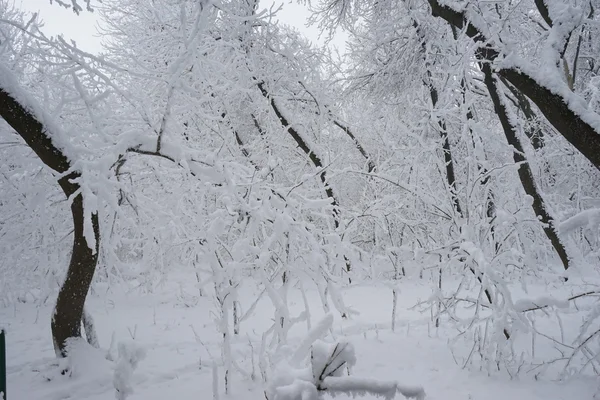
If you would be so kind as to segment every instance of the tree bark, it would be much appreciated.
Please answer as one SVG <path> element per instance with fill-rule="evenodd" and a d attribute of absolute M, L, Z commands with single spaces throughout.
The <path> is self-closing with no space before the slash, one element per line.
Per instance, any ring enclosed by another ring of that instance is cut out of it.
<path fill-rule="evenodd" d="M 68 339 L 81 337 L 81 323 L 85 301 L 97 264 L 99 240 L 100 239 L 98 217 L 97 213 L 92 215 L 92 222 L 96 245 L 95 249 L 90 248 L 84 236 L 84 224 L 85 214 L 82 195 L 79 194 L 73 198 L 71 207 L 74 229 L 74 238 L 71 258 L 66 278 L 59 292 L 51 325 L 55 349 L 58 355 L 66 356 L 66 345 Z M 58 181 L 68 198 L 80 187 L 64 178 Z"/>
<path fill-rule="evenodd" d="M 452 153 L 445 122 L 442 120 L 438 120 L 439 132 L 442 142 L 442 147 L 444 158 L 444 162 L 446 170 L 446 178 L 452 201 L 454 208 L 458 215 L 462 217 L 462 211 L 457 193 L 456 180 Z M 428 86 L 433 107 L 435 108 L 439 100 L 438 92 L 431 81 L 431 74 L 429 70 L 427 73 L 429 82 L 425 84 Z"/>
<path fill-rule="evenodd" d="M 539 218 L 543 225 L 543 230 L 557 253 L 562 263 L 565 270 L 569 269 L 570 261 L 567 252 L 556 231 L 554 225 L 554 220 L 548 211 L 547 206 L 534 180 L 532 172 L 525 156 L 524 150 L 515 128 L 511 123 L 506 105 L 502 101 L 500 97 L 501 93 L 497 81 L 494 77 L 489 63 L 481 63 L 481 68 L 484 74 L 484 81 L 494 105 L 494 109 L 499 119 L 509 145 L 513 146 L 513 159 L 518 165 L 518 174 L 522 184 L 525 193 L 533 198 L 533 202 L 532 206 L 535 213 Z"/>
<path fill-rule="evenodd" d="M 306 142 L 290 123 L 280 110 L 275 101 L 266 89 L 264 83 L 258 83 L 258 87 L 265 98 L 269 100 L 272 109 L 280 122 L 297 144 L 310 160 L 314 167 L 322 170 L 319 176 L 324 188 L 327 197 L 331 199 L 331 203 L 333 207 L 333 213 L 334 225 L 336 229 L 340 226 L 340 220 L 338 206 L 338 202 L 334 194 L 332 189 L 327 180 L 327 176 L 320 158 L 316 153 L 312 151 Z"/>
<path fill-rule="evenodd" d="M 96 243 L 95 250 L 89 247 L 84 236 L 84 228 L 85 214 L 82 194 L 78 193 L 72 200 L 71 207 L 74 231 L 74 240 L 71 258 L 65 280 L 59 292 L 51 324 L 55 350 L 58 356 L 66 356 L 67 339 L 81 337 L 81 324 L 85 300 L 96 268 L 100 238 L 97 213 L 92 215 L 93 232 Z M 59 173 L 67 173 L 71 167 L 71 162 L 63 152 L 55 146 L 43 123 L 12 95 L 0 87 L 0 115 L 23 139 L 38 156 L 45 165 Z M 71 181 L 80 177 L 79 172 L 72 172 L 57 181 L 68 199 L 80 189 L 79 184 Z"/>
<path fill-rule="evenodd" d="M 536 121 L 536 116 L 527 97 L 506 81 L 506 79 L 501 78 L 501 80 L 504 84 L 515 97 L 519 108 L 529 123 L 525 130 L 525 134 L 529 139 L 533 147 L 536 151 L 542 149 L 544 145 L 544 135 L 540 125 Z"/>
<path fill-rule="evenodd" d="M 462 217 L 463 214 L 457 192 L 455 171 L 451 148 L 445 121 L 443 120 L 438 120 L 439 132 L 442 142 L 442 148 L 446 173 L 446 178 L 452 201 L 453 207 L 457 214 Z M 425 38 L 419 25 L 416 19 L 412 19 L 412 25 L 415 29 L 417 34 L 421 39 L 421 50 L 423 58 L 425 62 L 426 76 L 423 80 L 429 91 L 434 110 L 439 100 L 439 94 L 432 80 L 431 66 L 426 57 L 427 51 Z"/>
<path fill-rule="evenodd" d="M 314 152 L 310 148 L 306 142 L 298 132 L 294 128 L 283 114 L 277 105 L 274 98 L 269 93 L 265 87 L 264 83 L 260 81 L 257 85 L 262 94 L 270 103 L 272 109 L 282 125 L 288 132 L 298 145 L 311 161 L 314 167 L 321 170 L 319 176 L 324 188 L 327 197 L 331 199 L 331 203 L 333 207 L 332 215 L 335 229 L 339 228 L 340 224 L 339 204 L 330 185 L 327 180 L 327 175 L 320 157 Z M 352 267 L 349 259 L 344 255 L 346 271 L 349 273 L 352 269 Z M 353 282 L 350 277 L 348 277 L 349 283 Z"/>
<path fill-rule="evenodd" d="M 535 104 L 545 117 L 564 138 L 568 141 L 596 167 L 600 169 L 600 132 L 587 120 L 580 115 L 569 105 L 570 101 L 565 95 L 557 94 L 531 76 L 515 67 L 510 68 L 501 68 L 494 73 L 510 82 L 514 87 L 525 95 Z M 477 56 L 480 61 L 493 62 L 500 54 L 479 29 L 469 21 L 464 11 L 458 11 L 446 5 L 442 5 L 436 0 L 428 0 L 433 16 L 441 17 L 450 24 L 462 30 L 474 41 L 483 44 L 477 51 Z"/>
<path fill-rule="evenodd" d="M 347 125 L 345 125 L 334 119 L 332 123 L 346 133 L 349 138 L 353 141 L 357 149 L 365 159 L 367 163 L 367 169 L 369 173 L 375 172 L 376 166 L 370 155 L 367 152 Z"/>

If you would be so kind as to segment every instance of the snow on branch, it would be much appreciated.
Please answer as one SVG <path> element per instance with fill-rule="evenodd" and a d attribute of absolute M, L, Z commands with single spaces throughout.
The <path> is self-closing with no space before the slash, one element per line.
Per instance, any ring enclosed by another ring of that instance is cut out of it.
<path fill-rule="evenodd" d="M 333 395 L 344 393 L 354 396 L 365 396 L 369 394 L 375 395 L 387 399 L 393 399 L 398 392 L 408 399 L 415 399 L 420 400 L 424 399 L 425 395 L 423 388 L 418 386 L 411 386 L 401 385 L 397 382 L 393 381 L 385 381 L 374 379 L 353 377 L 349 376 L 345 377 L 327 377 L 322 384 L 322 389 Z"/>
<path fill-rule="evenodd" d="M 50 0 L 51 5 L 54 2 L 63 7 L 67 9 L 72 9 L 74 13 L 78 15 L 83 11 L 83 7 L 79 4 L 78 0 L 71 0 L 70 2 L 71 4 L 65 1 L 59 0 Z M 83 3 L 85 3 L 86 9 L 89 12 L 93 12 L 94 10 L 91 6 L 91 0 L 83 0 Z"/>
<path fill-rule="evenodd" d="M 298 347 L 294 353 L 291 359 L 292 363 L 296 364 L 301 362 L 303 359 L 309 352 L 313 343 L 319 339 L 325 336 L 331 328 L 333 324 L 333 315 L 329 313 L 314 327 L 308 332 L 304 339 Z"/>
<path fill-rule="evenodd" d="M 12 72 L 0 63 L 0 115 L 25 141 L 36 153 L 45 164 L 59 173 L 65 173 L 70 169 L 71 163 L 67 153 L 73 153 L 73 150 L 57 125 L 49 115 L 43 111 L 42 107 L 21 86 Z"/>
<path fill-rule="evenodd" d="M 570 302 L 579 298 L 590 296 L 596 296 L 600 295 L 600 292 L 596 291 L 588 291 L 588 292 L 577 294 L 565 299 L 558 299 L 547 296 L 543 296 L 533 299 L 523 299 L 519 300 L 514 303 L 515 310 L 518 312 L 529 312 L 551 307 L 560 308 L 564 309 L 569 307 L 569 302 Z"/>
<path fill-rule="evenodd" d="M 463 30 L 474 42 L 482 44 L 477 51 L 477 58 L 483 62 L 501 62 L 495 73 L 504 78 L 533 101 L 551 124 L 556 128 L 558 132 L 598 168 L 600 168 L 600 116 L 591 110 L 586 109 L 585 102 L 581 97 L 570 90 L 566 83 L 552 74 L 540 74 L 537 68 L 517 56 L 513 53 L 503 60 L 501 56 L 506 56 L 496 44 L 490 41 L 491 37 L 487 34 L 487 30 L 481 22 L 480 16 L 474 14 L 437 0 L 428 0 L 432 11 L 432 15 L 446 20 L 450 25 Z"/>
<path fill-rule="evenodd" d="M 600 225 L 600 209 L 596 208 L 582 211 L 562 222 L 558 226 L 559 231 L 564 234 L 569 233 L 579 228 L 597 229 Z"/>

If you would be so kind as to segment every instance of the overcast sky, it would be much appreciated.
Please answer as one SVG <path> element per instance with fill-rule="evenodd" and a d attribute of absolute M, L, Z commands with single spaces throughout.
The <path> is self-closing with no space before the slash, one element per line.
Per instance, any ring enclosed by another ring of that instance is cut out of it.
<path fill-rule="evenodd" d="M 70 9 L 66 9 L 60 6 L 55 2 L 51 5 L 49 0 L 16 0 L 16 5 L 22 9 L 32 12 L 39 12 L 42 18 L 45 23 L 44 32 L 49 35 L 54 35 L 63 34 L 67 38 L 75 40 L 80 48 L 86 51 L 93 52 L 97 52 L 101 49 L 100 40 L 97 36 L 96 25 L 96 17 L 93 13 L 83 12 L 78 16 Z"/>
<path fill-rule="evenodd" d="M 82 12 L 78 17 L 72 10 L 63 8 L 55 2 L 51 5 L 49 0 L 16 0 L 16 4 L 22 9 L 33 12 L 39 12 L 45 23 L 44 31 L 50 35 L 63 34 L 66 38 L 75 40 L 81 49 L 89 52 L 96 53 L 102 50 L 96 27 L 97 23 L 96 13 Z M 318 39 L 318 31 L 315 27 L 305 28 L 305 23 L 309 13 L 306 8 L 293 2 L 277 0 L 274 4 L 283 4 L 284 8 L 278 16 L 281 22 L 294 26 L 299 30 L 310 40 L 314 43 L 322 43 L 323 41 Z M 270 7 L 272 0 L 261 0 L 262 7 Z"/>

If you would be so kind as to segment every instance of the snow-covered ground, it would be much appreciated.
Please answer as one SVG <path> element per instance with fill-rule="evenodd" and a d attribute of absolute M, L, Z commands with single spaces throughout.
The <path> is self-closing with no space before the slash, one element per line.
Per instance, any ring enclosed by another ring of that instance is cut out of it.
<path fill-rule="evenodd" d="M 232 353 L 240 368 L 229 375 L 229 394 L 224 393 L 223 366 L 221 362 L 221 338 L 216 328 L 214 300 L 209 296 L 198 298 L 194 279 L 183 275 L 172 275 L 168 281 L 157 284 L 151 292 L 137 288 L 97 284 L 88 301 L 88 307 L 95 319 L 101 351 L 79 343 L 70 360 L 57 361 L 52 347 L 49 323 L 52 309 L 51 304 L 39 307 L 29 303 L 17 303 L 10 307 L 0 309 L 0 320 L 8 331 L 8 400 L 115 399 L 115 369 L 118 363 L 105 359 L 110 346 L 113 360 L 118 358 L 117 343 L 133 342 L 147 354 L 135 370 L 131 382 L 134 391 L 128 399 L 134 400 L 265 399 L 259 364 L 261 335 L 272 324 L 273 309 L 267 297 L 260 301 L 252 317 L 242 322 L 240 334 L 232 338 Z M 345 320 L 336 315 L 328 340 L 349 340 L 356 349 L 357 362 L 352 371 L 354 376 L 396 380 L 402 384 L 424 386 L 427 399 L 452 400 L 506 400 L 592 399 L 599 394 L 600 382 L 595 378 L 580 377 L 558 382 L 542 377 L 538 379 L 526 374 L 513 379 L 502 371 L 492 375 L 471 367 L 463 368 L 462 361 L 452 354 L 450 340 L 457 335 L 449 330 L 436 330 L 429 317 L 412 309 L 415 303 L 429 298 L 430 288 L 420 280 L 408 280 L 400 283 L 396 329 L 393 333 L 390 326 L 392 293 L 388 286 L 375 283 L 344 288 L 343 294 L 347 304 L 360 313 Z M 307 289 L 313 325 L 324 316 L 318 294 Z M 305 309 L 299 290 L 291 289 L 288 298 L 292 317 Z M 289 335 L 289 354 L 307 330 L 305 322 L 295 325 Z M 250 304 L 261 290 L 257 288 L 241 290 L 240 304 Z M 218 398 L 213 393 L 213 372 L 215 365 L 218 373 Z M 286 354 L 288 346 L 281 346 L 279 354 Z M 69 364 L 69 376 L 60 373 Z"/>

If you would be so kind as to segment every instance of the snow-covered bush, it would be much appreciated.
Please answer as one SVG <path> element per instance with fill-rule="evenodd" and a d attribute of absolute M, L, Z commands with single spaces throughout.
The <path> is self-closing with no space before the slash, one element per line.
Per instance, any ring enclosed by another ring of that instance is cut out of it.
<path fill-rule="evenodd" d="M 115 346 L 118 350 L 118 356 L 113 356 L 110 350 L 98 348 L 82 338 L 68 340 L 66 357 L 55 360 L 51 360 L 42 374 L 47 381 L 62 380 L 67 379 L 76 381 L 80 384 L 114 389 L 116 400 L 124 400 L 133 393 L 133 375 L 140 362 L 145 358 L 146 350 L 137 343 L 130 341 L 120 342 Z"/>
<path fill-rule="evenodd" d="M 364 378 L 351 376 L 351 369 L 357 362 L 353 344 L 343 341 L 328 343 L 319 339 L 327 334 L 333 323 L 333 316 L 329 313 L 308 333 L 289 359 L 281 361 L 276 367 L 276 372 L 268 382 L 265 392 L 265 397 L 269 400 L 319 400 L 324 393 L 334 396 L 338 394 L 348 394 L 354 396 L 374 395 L 393 400 L 397 392 L 406 397 L 420 400 L 424 399 L 425 394 L 423 388 L 416 386 L 408 386 L 402 385 L 395 381 L 385 381 L 369 378 Z"/>
<path fill-rule="evenodd" d="M 129 395 L 133 393 L 132 380 L 134 370 L 136 369 L 140 361 L 145 358 L 145 349 L 132 342 L 127 343 L 119 343 L 118 350 L 119 357 L 116 363 L 113 382 L 115 390 L 116 400 L 125 400 Z"/>

